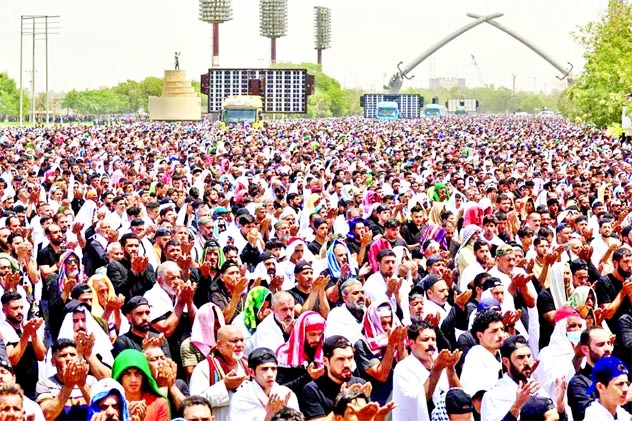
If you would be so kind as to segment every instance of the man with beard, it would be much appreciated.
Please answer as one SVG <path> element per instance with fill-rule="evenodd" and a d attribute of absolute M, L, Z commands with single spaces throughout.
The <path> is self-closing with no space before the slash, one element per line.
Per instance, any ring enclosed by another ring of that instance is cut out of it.
<path fill-rule="evenodd" d="M 455 387 L 461 387 L 455 368 L 461 356 L 461 352 L 457 350 L 453 352 L 446 350 L 437 353 L 437 341 L 436 328 L 427 322 L 423 321 L 412 325 L 408 327 L 408 337 L 410 345 L 411 353 L 395 366 L 393 380 L 393 400 L 397 405 L 393 412 L 393 421 L 429 421 L 428 402 L 438 399 L 441 393 Z"/>
<path fill-rule="evenodd" d="M 148 257 L 139 255 L 139 250 L 140 242 L 137 236 L 128 232 L 122 236 L 119 241 L 123 248 L 124 258 L 117 261 L 109 261 L 107 268 L 107 275 L 114 287 L 117 294 L 122 294 L 127 297 L 141 295 L 150 290 L 155 282 L 155 276 L 153 268 L 149 264 Z"/>
<path fill-rule="evenodd" d="M 23 388 L 27 396 L 34 397 L 36 384 L 38 376 L 38 361 L 43 361 L 46 355 L 46 349 L 43 343 L 43 329 L 39 329 L 43 326 L 43 319 L 35 317 L 25 322 L 23 309 L 25 302 L 21 295 L 14 291 L 8 291 L 2 295 L 1 299 L 3 312 L 6 319 L 0 323 L 0 333 L 5 343 L 7 355 L 16 375 L 17 381 Z"/>
<path fill-rule="evenodd" d="M 65 241 L 63 232 L 59 226 L 55 224 L 51 224 L 44 230 L 49 243 L 47 246 L 38 251 L 36 260 L 42 279 L 47 279 L 50 274 L 59 272 L 58 262 L 63 252 L 62 245 Z"/>
<path fill-rule="evenodd" d="M 323 345 L 323 359 L 326 370 L 325 375 L 313 380 L 306 385 L 300 398 L 300 405 L 307 420 L 321 420 L 329 416 L 333 410 L 335 400 L 342 388 L 343 383 L 350 387 L 357 383 L 366 396 L 370 396 L 371 386 L 362 379 L 351 375 L 354 364 L 354 353 L 352 345 L 344 336 L 335 335 L 326 339 Z"/>
<path fill-rule="evenodd" d="M 492 421 L 499 421 L 507 419 L 518 419 L 522 408 L 531 396 L 549 397 L 540 388 L 540 384 L 530 377 L 533 371 L 534 363 L 527 341 L 521 336 L 515 335 L 505 340 L 500 349 L 503 364 L 507 371 L 494 387 L 484 395 L 481 410 L 481 419 Z M 563 379 L 558 379 L 556 383 L 555 404 L 560 414 L 560 419 L 564 419 L 565 406 L 564 402 L 566 386 Z"/>
<path fill-rule="evenodd" d="M 586 363 L 571 379 L 568 385 L 568 404 L 572 412 L 573 420 L 580 421 L 584 419 L 586 409 L 597 397 L 596 393 L 588 393 L 587 390 L 591 384 L 591 377 L 593 368 L 598 360 L 611 355 L 613 348 L 613 340 L 608 332 L 600 326 L 592 326 L 581 333 L 580 340 L 580 349 L 585 359 Z"/>
<path fill-rule="evenodd" d="M 354 343 L 363 337 L 362 332 L 364 315 L 366 308 L 366 300 L 362 283 L 358 280 L 353 278 L 344 282 L 340 287 L 343 301 L 344 304 L 333 309 L 329 313 L 325 333 L 325 337 L 329 337 L 335 335 L 344 335 L 350 342 Z"/>
<path fill-rule="evenodd" d="M 127 333 L 120 335 L 114 344 L 112 353 L 115 358 L 120 352 L 126 349 L 133 349 L 141 351 L 146 347 L 150 345 L 160 346 L 167 358 L 171 358 L 168 343 L 164 340 L 164 336 L 150 331 L 151 327 L 150 318 L 150 306 L 148 300 L 141 296 L 134 296 L 123 306 L 122 311 L 129 321 L 130 329 Z"/>
<path fill-rule="evenodd" d="M 400 235 L 411 249 L 419 246 L 426 226 L 427 218 L 422 207 L 417 204 L 410 209 L 411 215 L 410 220 L 402 225 L 399 230 Z"/>
<path fill-rule="evenodd" d="M 213 412 L 216 421 L 225 421 L 229 419 L 229 406 L 231 399 L 235 392 L 249 377 L 248 365 L 243 353 L 244 349 L 243 334 L 238 327 L 227 325 L 218 329 L 216 345 L 209 355 L 195 367 L 191 376 L 190 387 L 190 392 L 192 396 L 198 395 L 209 400 L 213 408 Z"/>
<path fill-rule="evenodd" d="M 392 249 L 385 249 L 379 251 L 377 255 L 377 260 L 379 264 L 378 271 L 371 275 L 366 281 L 364 285 L 364 291 L 367 296 L 372 302 L 383 301 L 388 301 L 395 307 L 401 308 L 408 305 L 407 300 L 407 296 L 401 288 L 403 279 L 397 277 L 395 272 L 396 256 Z"/>
<path fill-rule="evenodd" d="M 307 311 L 298 318 L 290 335 L 290 339 L 275 352 L 279 363 L 277 382 L 291 389 L 297 396 L 301 395 L 304 387 L 309 381 L 319 379 L 324 373 L 324 369 L 322 352 L 325 324 L 325 319 L 317 313 L 312 311 Z"/>
<path fill-rule="evenodd" d="M 629 279 L 632 274 L 632 250 L 623 247 L 615 250 L 612 256 L 614 271 L 605 276 L 600 278 L 594 288 L 597 296 L 597 301 L 604 310 L 604 317 L 608 324 L 612 332 L 617 332 L 617 320 L 624 316 L 629 314 L 632 310 L 631 298 L 632 294 L 632 280 Z"/>

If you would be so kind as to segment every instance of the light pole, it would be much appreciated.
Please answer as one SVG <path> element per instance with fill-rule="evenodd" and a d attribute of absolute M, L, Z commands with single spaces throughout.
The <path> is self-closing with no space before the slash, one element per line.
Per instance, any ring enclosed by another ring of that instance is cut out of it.
<path fill-rule="evenodd" d="M 276 64 L 276 39 L 285 36 L 287 33 L 287 17 L 288 13 L 287 6 L 287 0 L 260 0 L 260 35 L 271 40 L 271 64 Z"/>
<path fill-rule="evenodd" d="M 199 19 L 205 22 L 211 23 L 213 28 L 212 43 L 212 67 L 219 67 L 219 24 L 228 21 L 232 20 L 232 11 L 231 0 L 199 0 Z"/>
<path fill-rule="evenodd" d="M 331 44 L 331 10 L 328 8 L 320 6 L 314 6 L 314 15 L 315 21 L 314 25 L 315 33 L 314 40 L 315 48 L 317 51 L 317 64 L 322 66 L 322 50 L 330 48 Z"/>
<path fill-rule="evenodd" d="M 28 35 L 32 37 L 32 51 L 31 76 L 31 92 L 32 96 L 31 113 L 31 122 L 35 123 L 35 73 L 36 41 L 45 41 L 45 79 L 46 101 L 46 123 L 49 123 L 50 111 L 49 88 L 48 44 L 48 39 L 49 35 L 59 34 L 60 26 L 60 17 L 48 15 L 22 15 L 21 20 L 20 53 L 20 68 L 19 87 L 20 91 L 19 102 L 19 121 L 21 126 L 23 123 L 23 47 L 24 36 Z"/>

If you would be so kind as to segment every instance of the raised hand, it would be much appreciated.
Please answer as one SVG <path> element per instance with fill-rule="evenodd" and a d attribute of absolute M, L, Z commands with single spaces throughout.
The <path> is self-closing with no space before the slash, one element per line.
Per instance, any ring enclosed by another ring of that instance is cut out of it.
<path fill-rule="evenodd" d="M 350 276 L 350 266 L 348 262 L 344 262 L 340 267 L 341 277 L 346 277 Z"/>
<path fill-rule="evenodd" d="M 270 419 L 273 415 L 285 406 L 286 406 L 289 401 L 291 394 L 289 391 L 286 396 L 282 397 L 274 393 L 270 395 L 268 402 L 265 406 L 266 412 L 266 419 Z"/>
<path fill-rule="evenodd" d="M 314 281 L 312 285 L 312 290 L 317 291 L 317 292 L 324 291 L 329 282 L 330 278 L 329 275 L 319 275 Z"/>
<path fill-rule="evenodd" d="M 440 322 L 440 317 L 439 313 L 430 313 L 425 316 L 424 320 L 429 323 L 435 327 L 439 327 L 438 326 Z"/>
<path fill-rule="evenodd" d="M 564 375 L 560 378 L 556 378 L 555 381 L 554 398 L 557 408 L 564 408 L 564 400 L 566 393 L 568 383 Z"/>
<path fill-rule="evenodd" d="M 503 324 L 506 326 L 511 326 L 515 325 L 520 318 L 522 314 L 522 310 L 507 310 L 503 315 Z"/>
<path fill-rule="evenodd" d="M 133 256 L 131 260 L 131 268 L 133 273 L 137 274 L 144 273 L 146 270 L 149 262 L 147 256 L 140 256 L 136 255 L 138 256 Z"/>
<path fill-rule="evenodd" d="M 74 222 L 71 229 L 74 234 L 79 235 L 81 232 L 84 226 L 84 224 L 80 222 Z"/>
<path fill-rule="evenodd" d="M 434 361 L 433 368 L 440 370 L 442 370 L 448 367 L 452 364 L 453 356 L 451 352 L 447 349 L 443 349 L 437 355 Z"/>
<path fill-rule="evenodd" d="M 138 401 L 128 401 L 128 410 L 131 417 L 135 417 L 140 420 L 144 420 L 147 408 L 146 402 L 143 400 Z"/>
<path fill-rule="evenodd" d="M 104 310 L 112 312 L 117 311 L 122 308 L 125 302 L 125 298 L 122 294 L 118 294 L 118 296 L 110 297 L 107 298 L 106 309 Z"/>
<path fill-rule="evenodd" d="M 403 280 L 400 278 L 392 277 L 387 280 L 387 288 L 386 295 L 390 297 L 390 296 L 394 294 L 398 294 Z"/>
<path fill-rule="evenodd" d="M 528 400 L 531 396 L 535 395 L 540 388 L 540 384 L 536 381 L 530 378 L 526 384 L 521 381 L 520 380 L 516 394 L 516 398 L 515 402 L 517 407 L 521 408 Z"/>
<path fill-rule="evenodd" d="M 95 343 L 95 335 L 93 334 L 88 335 L 84 332 L 80 331 L 75 334 L 75 340 L 77 347 L 76 347 L 78 355 L 88 357 L 92 355 L 93 348 Z"/>
<path fill-rule="evenodd" d="M 271 278 L 270 283 L 270 288 L 269 288 L 272 293 L 274 293 L 281 290 L 284 280 L 282 276 L 278 275 L 275 275 L 275 276 Z"/>
<path fill-rule="evenodd" d="M 146 349 L 150 347 L 162 347 L 162 345 L 164 341 L 164 335 L 165 334 L 161 333 L 156 336 L 152 336 L 146 335 L 142 342 L 142 349 Z"/>
<path fill-rule="evenodd" d="M 230 372 L 225 375 L 223 380 L 227 390 L 235 390 L 247 379 L 247 375 L 238 375 L 235 370 L 231 370 Z"/>
<path fill-rule="evenodd" d="M 317 364 L 313 362 L 308 365 L 307 370 L 307 371 L 313 381 L 319 378 L 323 375 L 325 371 L 325 365 L 318 367 L 315 365 Z"/>
<path fill-rule="evenodd" d="M 468 289 L 461 293 L 462 294 L 457 294 L 455 290 L 454 295 L 454 299 L 455 303 L 460 309 L 464 310 L 466 305 L 469 301 L 471 298 L 473 291 L 470 289 Z"/>
<path fill-rule="evenodd" d="M 211 268 L 212 270 L 211 263 L 208 261 L 204 261 L 199 267 L 199 271 L 202 277 L 206 278 L 210 278 L 211 276 Z"/>
<path fill-rule="evenodd" d="M 182 285 L 180 289 L 179 296 L 179 300 L 182 302 L 187 304 L 192 303 L 193 297 L 195 293 L 196 288 L 195 287 L 190 281 L 188 281 Z"/>
<path fill-rule="evenodd" d="M 372 242 L 373 238 L 373 235 L 371 231 L 369 230 L 362 236 L 361 241 L 361 245 L 368 247 Z"/>
<path fill-rule="evenodd" d="M 352 403 L 348 403 L 346 408 L 350 408 L 358 421 L 372 421 L 375 416 L 379 410 L 379 404 L 376 402 L 371 402 L 363 405 Z"/>

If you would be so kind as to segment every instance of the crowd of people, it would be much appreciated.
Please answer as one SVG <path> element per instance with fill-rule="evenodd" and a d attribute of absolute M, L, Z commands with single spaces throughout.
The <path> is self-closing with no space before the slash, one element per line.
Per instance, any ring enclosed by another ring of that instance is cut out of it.
<path fill-rule="evenodd" d="M 624 138 L 612 138 L 600 129 L 559 119 L 480 115 L 386 122 L 356 118 L 270 121 L 261 129 L 212 123 L 135 123 L 104 126 L 65 126 L 0 129 L 0 418 L 4 420 L 169 421 L 376 420 L 412 421 L 479 420 L 631 420 L 628 367 L 632 361 L 632 149 Z"/>

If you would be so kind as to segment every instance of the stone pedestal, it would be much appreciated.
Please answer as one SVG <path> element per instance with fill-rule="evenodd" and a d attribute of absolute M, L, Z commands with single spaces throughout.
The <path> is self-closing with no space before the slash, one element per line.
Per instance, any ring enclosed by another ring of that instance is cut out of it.
<path fill-rule="evenodd" d="M 186 74 L 184 70 L 165 70 L 162 95 L 159 97 L 149 97 L 149 108 L 150 120 L 179 121 L 188 120 L 201 121 L 201 98 L 194 90 L 190 81 L 186 79 Z"/>

